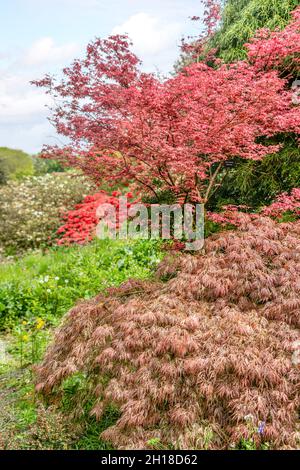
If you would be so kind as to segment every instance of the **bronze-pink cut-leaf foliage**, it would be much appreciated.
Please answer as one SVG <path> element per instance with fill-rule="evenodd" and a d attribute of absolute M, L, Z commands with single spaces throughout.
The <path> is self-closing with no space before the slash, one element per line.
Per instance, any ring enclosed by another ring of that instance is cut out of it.
<path fill-rule="evenodd" d="M 100 435 L 119 449 L 141 449 L 149 447 L 149 439 L 159 439 L 163 446 L 172 445 L 179 449 L 224 448 L 239 442 L 242 437 L 254 437 L 258 446 L 267 441 L 275 448 L 295 448 L 299 443 L 298 424 L 300 371 L 299 367 L 300 283 L 300 222 L 289 224 L 279 224 L 267 218 L 260 218 L 241 226 L 239 230 L 216 235 L 207 241 L 204 253 L 182 255 L 163 261 L 158 269 L 156 282 L 129 281 L 119 288 L 79 304 L 70 311 L 37 371 L 37 389 L 48 397 L 59 397 L 64 380 L 76 373 L 83 374 L 87 383 L 86 389 L 75 404 L 75 413 L 81 413 L 85 400 L 93 403 L 92 414 L 99 420 L 108 404 L 114 403 L 121 411 L 117 422 Z M 207 441 L 208 428 L 212 437 Z"/>

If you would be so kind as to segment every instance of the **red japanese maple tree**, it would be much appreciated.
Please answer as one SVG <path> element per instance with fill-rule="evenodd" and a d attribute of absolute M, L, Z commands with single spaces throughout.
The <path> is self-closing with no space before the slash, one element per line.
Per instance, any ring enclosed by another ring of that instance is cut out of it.
<path fill-rule="evenodd" d="M 131 182 L 135 185 L 158 197 L 160 191 L 167 190 L 174 193 L 178 201 L 198 201 L 206 203 L 211 195 L 226 173 L 226 162 L 237 156 L 247 159 L 261 159 L 266 155 L 278 150 L 278 146 L 269 145 L 268 139 L 280 133 L 291 132 L 300 133 L 300 108 L 293 103 L 292 92 L 288 89 L 286 80 L 275 69 L 257 66 L 257 61 L 251 60 L 228 65 L 221 64 L 217 67 L 211 67 L 203 63 L 196 63 L 188 66 L 175 76 L 161 81 L 155 75 L 141 72 L 139 59 L 130 51 L 130 42 L 126 36 L 112 36 L 106 40 L 98 39 L 88 45 L 85 59 L 74 61 L 69 68 L 64 69 L 62 80 L 57 80 L 49 76 L 34 83 L 46 87 L 48 93 L 55 98 L 55 107 L 52 111 L 52 121 L 59 133 L 70 139 L 70 144 L 62 148 L 50 147 L 44 149 L 44 156 L 59 158 L 63 163 L 80 168 L 96 182 Z M 295 27 L 293 38 L 297 35 L 300 44 L 300 31 Z M 249 53 L 252 58 L 254 45 L 258 47 L 258 38 Z M 298 22 L 298 12 L 294 18 Z M 261 38 L 264 47 L 265 38 Z"/>

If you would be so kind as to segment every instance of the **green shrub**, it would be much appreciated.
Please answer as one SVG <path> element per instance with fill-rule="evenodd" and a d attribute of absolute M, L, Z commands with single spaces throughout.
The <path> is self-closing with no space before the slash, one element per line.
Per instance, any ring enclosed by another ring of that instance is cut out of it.
<path fill-rule="evenodd" d="M 44 175 L 48 173 L 60 172 L 64 172 L 65 170 L 59 162 L 55 160 L 51 160 L 39 158 L 38 156 L 34 156 L 33 158 L 34 172 L 35 176 L 40 176 Z"/>
<path fill-rule="evenodd" d="M 49 244 L 49 238 L 51 238 L 61 223 L 61 217 L 62 213 L 71 208 L 77 203 L 81 201 L 84 195 L 89 193 L 92 187 L 90 182 L 80 175 L 72 173 L 48 174 L 44 176 L 27 178 L 21 182 L 11 182 L 4 186 L 0 190 L 0 251 L 4 252 L 8 255 L 17 254 L 25 250 L 38 248 Z"/>

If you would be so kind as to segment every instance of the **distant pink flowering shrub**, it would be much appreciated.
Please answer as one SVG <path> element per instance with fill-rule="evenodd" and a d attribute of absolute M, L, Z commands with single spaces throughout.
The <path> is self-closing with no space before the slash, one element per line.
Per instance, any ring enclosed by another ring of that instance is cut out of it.
<path fill-rule="evenodd" d="M 209 448 L 225 448 L 243 437 L 249 437 L 249 425 L 245 418 L 250 415 L 254 427 L 264 421 L 263 433 L 255 432 L 256 445 L 268 440 L 274 448 L 296 447 L 300 380 L 299 362 L 292 359 L 299 344 L 300 308 L 300 221 L 293 224 L 277 224 L 268 218 L 243 223 L 240 229 L 212 237 L 207 241 L 205 254 L 179 256 L 163 262 L 158 269 L 156 283 L 129 281 L 120 288 L 79 304 L 70 311 L 37 371 L 37 390 L 48 396 L 59 397 L 63 380 L 78 372 L 83 373 L 87 381 L 87 389 L 77 397 L 76 414 L 80 413 L 86 401 L 94 403 L 91 413 L 99 419 L 111 401 L 120 407 L 121 415 L 118 421 L 100 436 L 120 449 L 147 448 L 149 439 L 158 438 L 164 446 L 171 444 L 178 448 L 204 448 L 207 427 L 212 431 Z M 159 282 L 160 278 L 171 279 L 165 283 Z"/>
<path fill-rule="evenodd" d="M 206 215 L 207 219 L 215 223 L 222 225 L 231 225 L 237 227 L 246 222 L 256 219 L 258 215 L 253 213 L 251 214 L 243 212 L 243 210 L 248 208 L 245 206 L 227 205 L 222 207 L 222 212 L 213 212 L 207 211 Z"/>
<path fill-rule="evenodd" d="M 264 28 L 257 31 L 255 35 L 246 46 L 248 53 L 248 60 L 259 70 L 267 70 L 277 68 L 283 73 L 296 76 L 300 66 L 299 47 L 300 17 L 300 7 L 297 7 L 292 13 L 292 20 L 283 30 L 277 29 L 274 31 Z"/>
<path fill-rule="evenodd" d="M 294 188 L 290 194 L 286 193 L 280 194 L 273 203 L 269 206 L 263 208 L 262 213 L 264 215 L 269 216 L 274 218 L 278 218 L 282 216 L 286 212 L 291 212 L 296 216 L 300 216 L 300 188 Z"/>

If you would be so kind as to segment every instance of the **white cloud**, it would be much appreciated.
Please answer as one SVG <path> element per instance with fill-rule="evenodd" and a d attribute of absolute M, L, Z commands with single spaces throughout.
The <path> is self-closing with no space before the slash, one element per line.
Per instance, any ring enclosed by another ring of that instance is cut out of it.
<path fill-rule="evenodd" d="M 31 154 L 39 153 L 45 143 L 54 144 L 58 143 L 55 137 L 55 132 L 49 122 L 45 121 L 36 124 L 28 122 L 24 122 L 23 124 L 12 123 L 11 125 L 1 126 L 0 129 L 0 138 L 1 146 L 4 146 L 12 148 L 19 148 Z"/>
<path fill-rule="evenodd" d="M 7 59 L 2 61 L 2 71 L 0 68 L 0 145 L 22 148 L 29 152 L 36 152 L 40 150 L 43 143 L 51 142 L 56 135 L 55 131 L 47 120 L 49 112 L 47 105 L 53 104 L 50 97 L 46 95 L 44 89 L 39 89 L 30 84 L 31 80 L 43 76 L 44 72 L 49 69 L 56 73 L 65 61 L 77 55 L 78 47 L 74 42 L 57 46 L 51 37 L 45 37 L 36 41 L 26 50 L 20 48 L 15 50 L 13 54 L 6 54 Z"/>
<path fill-rule="evenodd" d="M 15 148 L 21 148 L 29 152 L 36 152 L 40 150 L 43 143 L 47 141 L 49 135 L 55 134 L 47 120 L 48 110 L 46 106 L 50 104 L 50 98 L 45 94 L 43 90 L 37 89 L 29 84 L 29 79 L 27 75 L 6 72 L 2 70 L 0 73 L 0 145 Z"/>
<path fill-rule="evenodd" d="M 101 6 L 102 0 L 51 0 L 51 5 L 55 4 L 53 3 L 59 4 L 59 6 L 65 5 L 68 7 L 92 8 Z M 25 0 L 30 4 L 35 6 L 43 6 L 42 3 L 44 3 L 40 0 Z"/>
<path fill-rule="evenodd" d="M 123 24 L 115 26 L 112 31 L 112 34 L 120 34 L 127 33 L 133 42 L 134 46 L 134 51 L 143 58 L 143 56 L 156 55 L 165 49 L 172 47 L 178 40 L 183 26 L 177 22 L 165 24 L 157 17 L 141 12 L 132 16 L 126 21 Z"/>
<path fill-rule="evenodd" d="M 0 95 L 0 123 L 17 122 L 21 122 L 24 118 L 27 120 L 35 116 L 41 116 L 41 114 L 46 114 L 45 109 L 46 101 L 44 95 L 36 91 L 30 91 L 30 90 L 23 95 L 23 96 L 11 94 Z"/>
<path fill-rule="evenodd" d="M 134 43 L 134 51 L 144 62 L 143 69 L 152 73 L 156 68 L 165 73 L 170 70 L 178 55 L 178 44 L 188 22 L 186 18 L 190 13 L 188 7 L 191 0 L 186 3 L 179 0 L 127 0 L 123 2 L 116 0 L 54 0 L 48 4 L 50 13 L 54 11 L 63 18 L 62 12 L 68 7 L 71 16 L 66 19 L 67 42 L 63 42 L 66 36 L 58 34 L 57 27 L 61 28 L 61 22 L 58 27 L 52 20 L 49 30 L 46 23 L 34 42 L 26 48 L 21 39 L 17 44 L 2 44 L 0 54 L 2 65 L 0 69 L 0 145 L 21 148 L 29 152 L 38 152 L 43 143 L 56 143 L 57 135 L 46 119 L 49 113 L 45 105 L 51 104 L 49 96 L 45 95 L 44 89 L 38 89 L 30 85 L 29 81 L 43 76 L 45 72 L 58 74 L 62 65 L 82 53 L 83 40 L 86 42 L 95 35 L 106 36 L 110 30 L 114 34 L 128 33 Z M 91 19 L 96 19 L 98 23 L 91 27 L 89 22 L 84 22 L 83 27 L 87 39 L 82 39 L 72 25 L 72 14 L 76 20 L 79 11 L 80 17 L 88 14 L 89 8 L 92 13 Z M 25 0 L 35 8 L 35 12 L 39 15 L 39 8 L 45 12 L 42 0 Z"/>
<path fill-rule="evenodd" d="M 0 123 L 5 124 L 12 122 L 22 122 L 24 119 L 29 120 L 37 116 L 45 115 L 47 111 L 44 105 L 49 104 L 49 97 L 45 95 L 42 90 L 35 89 L 22 77 L 15 75 L 8 75 L 0 78 Z"/>
<path fill-rule="evenodd" d="M 49 37 L 45 37 L 39 39 L 33 43 L 31 47 L 26 51 L 23 58 L 23 62 L 25 65 L 34 66 L 52 62 L 58 63 L 74 56 L 78 50 L 78 46 L 74 43 L 70 43 L 59 46 L 55 45 L 53 38 Z"/>

